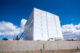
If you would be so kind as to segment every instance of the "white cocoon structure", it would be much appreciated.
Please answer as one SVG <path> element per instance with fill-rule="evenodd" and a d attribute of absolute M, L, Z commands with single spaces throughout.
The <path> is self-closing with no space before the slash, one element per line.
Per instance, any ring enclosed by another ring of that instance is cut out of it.
<path fill-rule="evenodd" d="M 51 13 L 38 9 L 34 8 L 34 9 L 30 16 L 29 17 L 27 22 L 25 26 L 24 33 L 22 35 L 22 39 L 25 40 L 62 40 L 63 38 L 63 37 L 60 24 L 59 16 L 57 16 Z"/>

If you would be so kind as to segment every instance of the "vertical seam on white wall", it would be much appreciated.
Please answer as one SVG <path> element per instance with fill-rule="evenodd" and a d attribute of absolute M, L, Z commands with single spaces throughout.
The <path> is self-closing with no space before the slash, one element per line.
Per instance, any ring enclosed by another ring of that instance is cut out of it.
<path fill-rule="evenodd" d="M 42 12 L 40 12 L 41 14 L 41 28 L 42 40 L 43 38 L 43 30 L 42 19 Z"/>
<path fill-rule="evenodd" d="M 49 31 L 48 26 L 48 22 L 47 15 L 47 11 L 46 13 L 46 22 L 47 30 L 48 40 L 49 38 L 49 32 L 48 29 Z"/>
<path fill-rule="evenodd" d="M 54 23 L 53 24 L 53 29 L 55 24 L 54 18 L 55 16 L 52 15 L 52 18 Z M 55 37 L 54 33 L 53 35 L 53 37 Z M 54 32 L 54 30 L 52 31 Z"/>
<path fill-rule="evenodd" d="M 55 16 L 54 15 L 54 20 L 56 28 L 57 34 L 57 39 L 58 37 L 58 32 L 56 22 Z"/>

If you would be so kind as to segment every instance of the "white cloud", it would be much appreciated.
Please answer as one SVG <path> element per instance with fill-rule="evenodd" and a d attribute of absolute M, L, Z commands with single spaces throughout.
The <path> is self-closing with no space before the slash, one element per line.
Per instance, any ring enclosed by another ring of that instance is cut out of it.
<path fill-rule="evenodd" d="M 75 38 L 80 39 L 80 24 L 76 25 L 70 24 L 66 24 L 68 25 L 63 25 L 62 28 L 63 36 L 64 34 L 64 39 L 70 39 Z"/>
<path fill-rule="evenodd" d="M 22 19 L 21 22 L 21 28 L 25 29 L 24 28 L 25 23 L 26 25 L 27 20 L 26 19 Z"/>
<path fill-rule="evenodd" d="M 4 21 L 0 22 L 0 35 L 1 35 L 8 36 L 6 35 L 11 36 L 18 35 L 19 33 L 23 31 L 23 27 L 25 24 L 27 20 L 23 19 L 21 21 L 21 27 L 19 27 L 10 22 L 6 22 Z"/>

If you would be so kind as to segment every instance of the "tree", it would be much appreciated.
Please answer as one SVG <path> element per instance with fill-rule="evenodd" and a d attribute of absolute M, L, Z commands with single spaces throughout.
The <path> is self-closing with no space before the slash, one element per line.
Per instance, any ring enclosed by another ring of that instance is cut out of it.
<path fill-rule="evenodd" d="M 4 38 L 1 40 L 8 40 L 8 38 Z"/>

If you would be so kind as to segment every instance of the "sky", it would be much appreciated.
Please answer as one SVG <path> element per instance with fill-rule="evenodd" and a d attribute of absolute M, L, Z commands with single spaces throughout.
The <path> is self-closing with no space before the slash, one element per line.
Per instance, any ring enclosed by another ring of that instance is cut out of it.
<path fill-rule="evenodd" d="M 35 8 L 39 8 L 39 9 L 47 11 L 57 15 L 60 17 L 60 20 L 62 28 L 63 34 L 65 39 L 68 39 L 74 37 L 72 38 L 76 38 L 80 39 L 79 36 L 80 38 L 80 0 L 0 0 L 0 37 L 4 36 L 3 35 L 7 37 L 14 36 L 14 35 L 18 35 L 20 33 L 24 30 L 24 27 L 23 27 L 27 21 L 28 17 L 32 11 L 34 7 Z"/>

